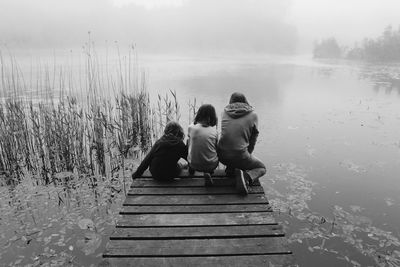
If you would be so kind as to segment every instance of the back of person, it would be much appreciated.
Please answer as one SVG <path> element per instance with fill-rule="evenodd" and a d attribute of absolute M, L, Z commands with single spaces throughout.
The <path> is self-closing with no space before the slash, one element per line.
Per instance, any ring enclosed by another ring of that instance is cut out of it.
<path fill-rule="evenodd" d="M 246 97 L 240 93 L 233 93 L 228 104 L 225 108 L 222 116 L 221 127 L 221 136 L 218 145 L 218 155 L 220 162 L 226 165 L 226 172 L 228 176 L 236 176 L 236 186 L 239 191 L 248 194 L 247 183 L 251 185 L 262 176 L 266 173 L 266 167 L 259 159 L 252 155 L 259 132 L 257 128 L 258 126 L 258 119 L 253 109 L 248 103 Z"/>
<path fill-rule="evenodd" d="M 153 177 L 158 180 L 174 178 L 179 172 L 177 169 L 177 163 L 180 158 L 185 158 L 187 154 L 187 150 L 186 146 L 182 141 L 175 138 L 168 137 L 162 136 L 154 145 L 154 152 L 150 163 L 149 169 Z"/>
<path fill-rule="evenodd" d="M 228 105 L 222 115 L 221 124 L 221 137 L 218 144 L 218 148 L 220 153 L 223 157 L 235 157 L 242 154 L 247 152 L 252 140 L 252 137 L 257 128 L 257 115 L 249 105 L 244 103 L 235 103 Z"/>
<path fill-rule="evenodd" d="M 191 171 L 199 171 L 211 174 L 218 165 L 217 147 L 218 139 L 218 135 L 216 127 L 218 119 L 214 107 L 209 104 L 203 104 L 198 110 L 194 119 L 194 123 L 189 126 L 188 133 L 188 162 Z"/>
<path fill-rule="evenodd" d="M 217 146 L 218 139 L 218 135 L 216 127 L 204 125 L 197 123 L 189 126 L 188 133 L 189 138 L 188 157 L 188 161 L 191 168 L 198 171 L 211 171 L 215 169 L 218 165 Z"/>
<path fill-rule="evenodd" d="M 141 176 L 148 167 L 154 179 L 159 180 L 169 180 L 178 176 L 182 167 L 178 162 L 180 158 L 187 159 L 187 146 L 183 143 L 184 135 L 182 127 L 176 122 L 171 121 L 167 123 L 164 131 L 164 135 L 158 140 L 154 144 L 150 151 L 142 161 L 136 171 L 132 174 L 132 178 L 135 179 Z"/>

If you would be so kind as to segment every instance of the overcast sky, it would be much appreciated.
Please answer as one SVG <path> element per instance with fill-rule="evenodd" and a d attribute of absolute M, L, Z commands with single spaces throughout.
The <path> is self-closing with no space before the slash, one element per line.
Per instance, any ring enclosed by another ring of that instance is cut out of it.
<path fill-rule="evenodd" d="M 87 32 L 91 30 L 91 35 L 98 45 L 103 45 L 107 39 L 109 44 L 117 40 L 122 45 L 137 44 L 142 51 L 162 53 L 195 51 L 254 52 L 285 53 L 308 51 L 313 41 L 324 37 L 335 36 L 341 44 L 349 45 L 368 36 L 374 37 L 380 34 L 385 26 L 391 24 L 397 28 L 400 23 L 400 1 L 396 0 L 244 0 L 37 0 L 0 0 L 0 42 L 11 47 L 42 47 L 46 48 L 61 47 L 70 48 L 82 45 L 87 39 Z"/>

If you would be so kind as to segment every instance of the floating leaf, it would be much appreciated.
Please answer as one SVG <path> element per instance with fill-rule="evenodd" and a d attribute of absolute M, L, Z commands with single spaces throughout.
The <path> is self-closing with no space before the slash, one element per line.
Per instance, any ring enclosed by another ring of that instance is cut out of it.
<path fill-rule="evenodd" d="M 76 242 L 76 246 L 80 249 L 87 255 L 93 254 L 100 245 L 102 241 L 101 237 L 102 236 L 98 234 L 93 232 L 86 232 L 83 237 L 77 240 L 79 241 Z"/>
<path fill-rule="evenodd" d="M 365 173 L 366 171 L 366 169 L 362 166 L 356 164 L 349 160 L 345 160 L 341 162 L 340 161 L 340 165 L 344 167 L 353 172 L 358 173 Z"/>
<path fill-rule="evenodd" d="M 82 229 L 87 230 L 87 229 L 92 230 L 96 229 L 95 228 L 94 222 L 90 219 L 82 219 L 78 222 L 78 226 Z"/>

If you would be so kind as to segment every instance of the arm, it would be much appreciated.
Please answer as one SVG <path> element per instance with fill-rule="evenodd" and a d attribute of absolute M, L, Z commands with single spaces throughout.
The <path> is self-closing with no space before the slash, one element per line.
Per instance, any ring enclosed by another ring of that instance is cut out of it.
<path fill-rule="evenodd" d="M 188 131 L 188 135 L 187 138 L 188 136 L 186 143 L 186 150 L 188 150 L 190 143 L 190 136 L 191 128 L 189 125 Z M 187 159 L 187 156 L 188 152 L 186 152 L 186 158 L 184 159 Z"/>
<path fill-rule="evenodd" d="M 155 144 L 150 151 L 142 161 L 140 165 L 138 166 L 137 171 L 132 174 L 132 179 L 135 179 L 141 176 L 144 172 L 149 166 L 153 157 L 154 152 L 157 145 L 158 144 Z"/>
<path fill-rule="evenodd" d="M 254 120 L 254 124 L 252 128 L 251 129 L 251 135 L 249 141 L 248 152 L 251 154 L 254 150 L 255 145 L 259 134 L 258 127 L 258 118 L 256 114 L 254 114 L 255 118 Z"/>
<path fill-rule="evenodd" d="M 218 147 L 219 135 L 218 129 L 216 127 L 216 132 L 215 145 L 216 149 Z"/>
<path fill-rule="evenodd" d="M 187 162 L 188 150 L 188 146 L 186 145 L 182 142 L 181 147 L 182 145 L 181 152 L 181 158 L 185 159 Z"/>

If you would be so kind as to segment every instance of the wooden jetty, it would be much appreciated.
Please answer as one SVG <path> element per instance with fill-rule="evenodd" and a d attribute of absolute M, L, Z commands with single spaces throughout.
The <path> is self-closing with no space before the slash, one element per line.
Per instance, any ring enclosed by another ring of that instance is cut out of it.
<path fill-rule="evenodd" d="M 149 173 L 145 173 L 141 178 L 134 180 L 121 210 L 122 219 L 119 220 L 103 254 L 103 260 L 99 266 L 287 266 L 293 264 L 293 255 L 287 248 L 285 236 L 281 226 L 274 219 L 271 208 L 264 194 L 261 184 L 251 187 L 248 196 L 237 195 L 232 179 L 224 177 L 224 172 L 215 172 L 213 187 L 204 187 L 204 178 L 198 174 L 190 176 L 186 172 L 172 182 L 158 182 L 152 179 Z"/>

